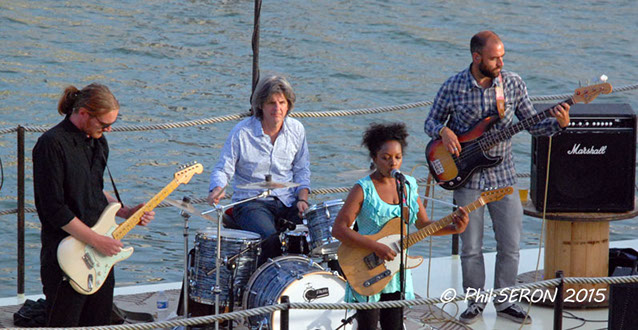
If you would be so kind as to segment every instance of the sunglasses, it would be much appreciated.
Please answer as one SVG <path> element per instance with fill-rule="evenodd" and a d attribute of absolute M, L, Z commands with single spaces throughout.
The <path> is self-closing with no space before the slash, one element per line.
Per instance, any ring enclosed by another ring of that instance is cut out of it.
<path fill-rule="evenodd" d="M 92 114 L 89 113 L 89 117 L 90 116 L 96 119 L 101 126 L 101 129 L 104 130 L 112 126 L 117 120 L 117 119 L 114 121 L 110 123 L 106 123 L 102 121 L 96 116 Z"/>

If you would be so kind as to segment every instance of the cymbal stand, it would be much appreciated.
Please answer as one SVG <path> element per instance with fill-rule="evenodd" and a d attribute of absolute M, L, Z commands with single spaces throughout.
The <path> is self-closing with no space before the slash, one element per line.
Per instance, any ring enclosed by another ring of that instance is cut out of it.
<path fill-rule="evenodd" d="M 231 274 L 230 279 L 229 304 L 228 311 L 233 313 L 234 309 L 234 283 L 237 269 L 236 268 L 236 264 L 235 260 L 231 260 L 233 261 L 226 261 L 226 266 L 228 270 L 229 270 Z M 235 321 L 231 319 L 229 320 L 228 321 L 228 330 L 233 330 L 233 321 Z"/>
<path fill-rule="evenodd" d="M 233 203 L 224 206 L 218 205 L 214 205 L 214 208 L 208 211 L 202 212 L 202 215 L 214 212 L 216 211 L 218 216 L 217 227 L 216 264 L 215 268 L 218 270 L 221 269 L 221 238 L 220 236 L 221 232 L 221 225 L 223 221 L 223 215 L 226 210 L 236 205 L 250 201 L 260 198 L 268 197 L 271 193 L 271 189 L 269 189 L 256 196 L 252 197 Z M 215 294 L 215 315 L 219 315 L 219 297 L 221 293 L 220 284 L 220 271 L 217 271 L 216 274 L 215 285 L 213 291 L 214 296 Z M 215 330 L 219 330 L 219 321 L 215 321 Z"/>
<path fill-rule="evenodd" d="M 189 289 L 190 285 L 188 281 L 188 246 L 189 226 L 188 222 L 191 215 L 182 210 L 180 214 L 184 219 L 184 230 L 183 234 L 184 238 L 184 267 L 183 290 L 184 293 L 183 298 L 183 312 L 184 318 L 188 318 L 188 305 Z M 187 196 L 183 196 L 183 203 L 190 203 L 190 198 Z"/>

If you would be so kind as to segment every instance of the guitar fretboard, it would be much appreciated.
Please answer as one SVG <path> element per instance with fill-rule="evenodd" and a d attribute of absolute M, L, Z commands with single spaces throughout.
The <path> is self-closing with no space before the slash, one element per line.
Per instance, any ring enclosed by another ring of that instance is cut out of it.
<path fill-rule="evenodd" d="M 453 216 L 457 211 L 456 211 L 425 227 L 414 233 L 409 235 L 404 241 L 404 249 L 406 249 L 427 237 L 430 236 L 453 222 Z M 468 213 L 473 211 L 486 204 L 483 199 L 484 198 L 480 198 L 475 201 L 469 204 L 465 207 Z"/>
<path fill-rule="evenodd" d="M 487 151 L 496 144 L 502 141 L 509 139 L 514 135 L 523 130 L 530 128 L 543 120 L 551 116 L 550 111 L 554 106 L 553 106 L 538 114 L 522 120 L 502 130 L 484 135 L 483 137 L 478 139 L 478 143 L 483 151 Z M 570 105 L 570 106 L 574 104 L 574 100 L 570 96 L 570 98 L 559 103 L 559 104 L 564 102 Z"/>
<path fill-rule="evenodd" d="M 131 230 L 139 223 L 144 212 L 152 210 L 158 205 L 173 191 L 177 188 L 180 184 L 177 179 L 173 179 L 170 183 L 148 201 L 143 207 L 138 210 L 131 216 L 116 228 L 113 233 L 113 238 L 120 240 Z"/>

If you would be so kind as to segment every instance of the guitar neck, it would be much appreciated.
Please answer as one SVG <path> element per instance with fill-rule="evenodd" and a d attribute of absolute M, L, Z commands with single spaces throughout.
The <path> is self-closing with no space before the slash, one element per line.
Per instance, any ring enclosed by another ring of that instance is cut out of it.
<path fill-rule="evenodd" d="M 508 127 L 503 130 L 486 135 L 481 140 L 481 145 L 483 150 L 487 150 L 496 144 L 502 141 L 509 139 L 514 135 L 523 130 L 528 129 L 533 126 L 545 119 L 551 116 L 550 112 L 553 106 L 535 115 L 528 118 L 524 119 L 513 125 Z M 574 99 L 571 97 L 557 104 L 566 103 L 570 105 L 570 106 L 574 104 Z"/>
<path fill-rule="evenodd" d="M 153 210 L 156 206 L 160 204 L 169 194 L 177 188 L 180 184 L 177 179 L 173 179 L 170 183 L 148 201 L 143 207 L 138 210 L 131 216 L 116 228 L 113 233 L 113 238 L 120 240 L 131 230 L 140 222 L 141 218 L 145 212 Z"/>
<path fill-rule="evenodd" d="M 422 240 L 427 237 L 430 236 L 453 222 L 453 214 L 459 211 L 456 211 L 435 222 L 430 224 L 427 226 L 414 233 L 409 235 L 405 241 L 404 239 L 404 249 L 406 249 Z M 464 207 L 469 213 L 486 204 L 481 197 L 475 201 Z"/>

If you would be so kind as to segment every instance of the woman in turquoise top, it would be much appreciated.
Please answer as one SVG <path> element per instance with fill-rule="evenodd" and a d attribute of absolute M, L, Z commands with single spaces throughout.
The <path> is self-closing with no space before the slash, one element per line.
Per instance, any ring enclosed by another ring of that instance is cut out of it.
<path fill-rule="evenodd" d="M 398 252 L 386 245 L 365 236 L 375 234 L 380 231 L 389 220 L 400 216 L 399 199 L 396 186 L 396 180 L 391 174 L 393 169 L 399 170 L 402 163 L 404 149 L 407 145 L 406 139 L 408 135 L 404 123 L 395 123 L 391 124 L 371 124 L 364 134 L 362 144 L 368 148 L 370 156 L 376 168 L 375 172 L 357 182 L 351 190 L 333 225 L 332 235 L 344 244 L 374 251 L 381 259 L 389 261 L 394 259 Z M 375 329 L 380 320 L 382 329 L 402 329 L 402 308 L 391 309 L 359 310 L 356 317 L 359 329 Z M 406 202 L 409 209 L 409 222 L 420 229 L 431 223 L 429 220 L 418 196 L 418 185 L 414 178 L 406 175 Z M 400 300 L 400 272 L 397 273 L 380 293 L 369 296 L 360 295 L 348 285 L 346 289 L 346 302 L 370 302 L 394 300 Z M 456 216 L 455 223 L 438 231 L 435 235 L 443 235 L 463 232 L 469 219 L 466 211 L 461 208 L 461 216 Z M 410 270 L 406 271 L 405 299 L 414 299 L 414 295 Z M 358 227 L 358 232 L 350 229 L 355 219 Z"/>

